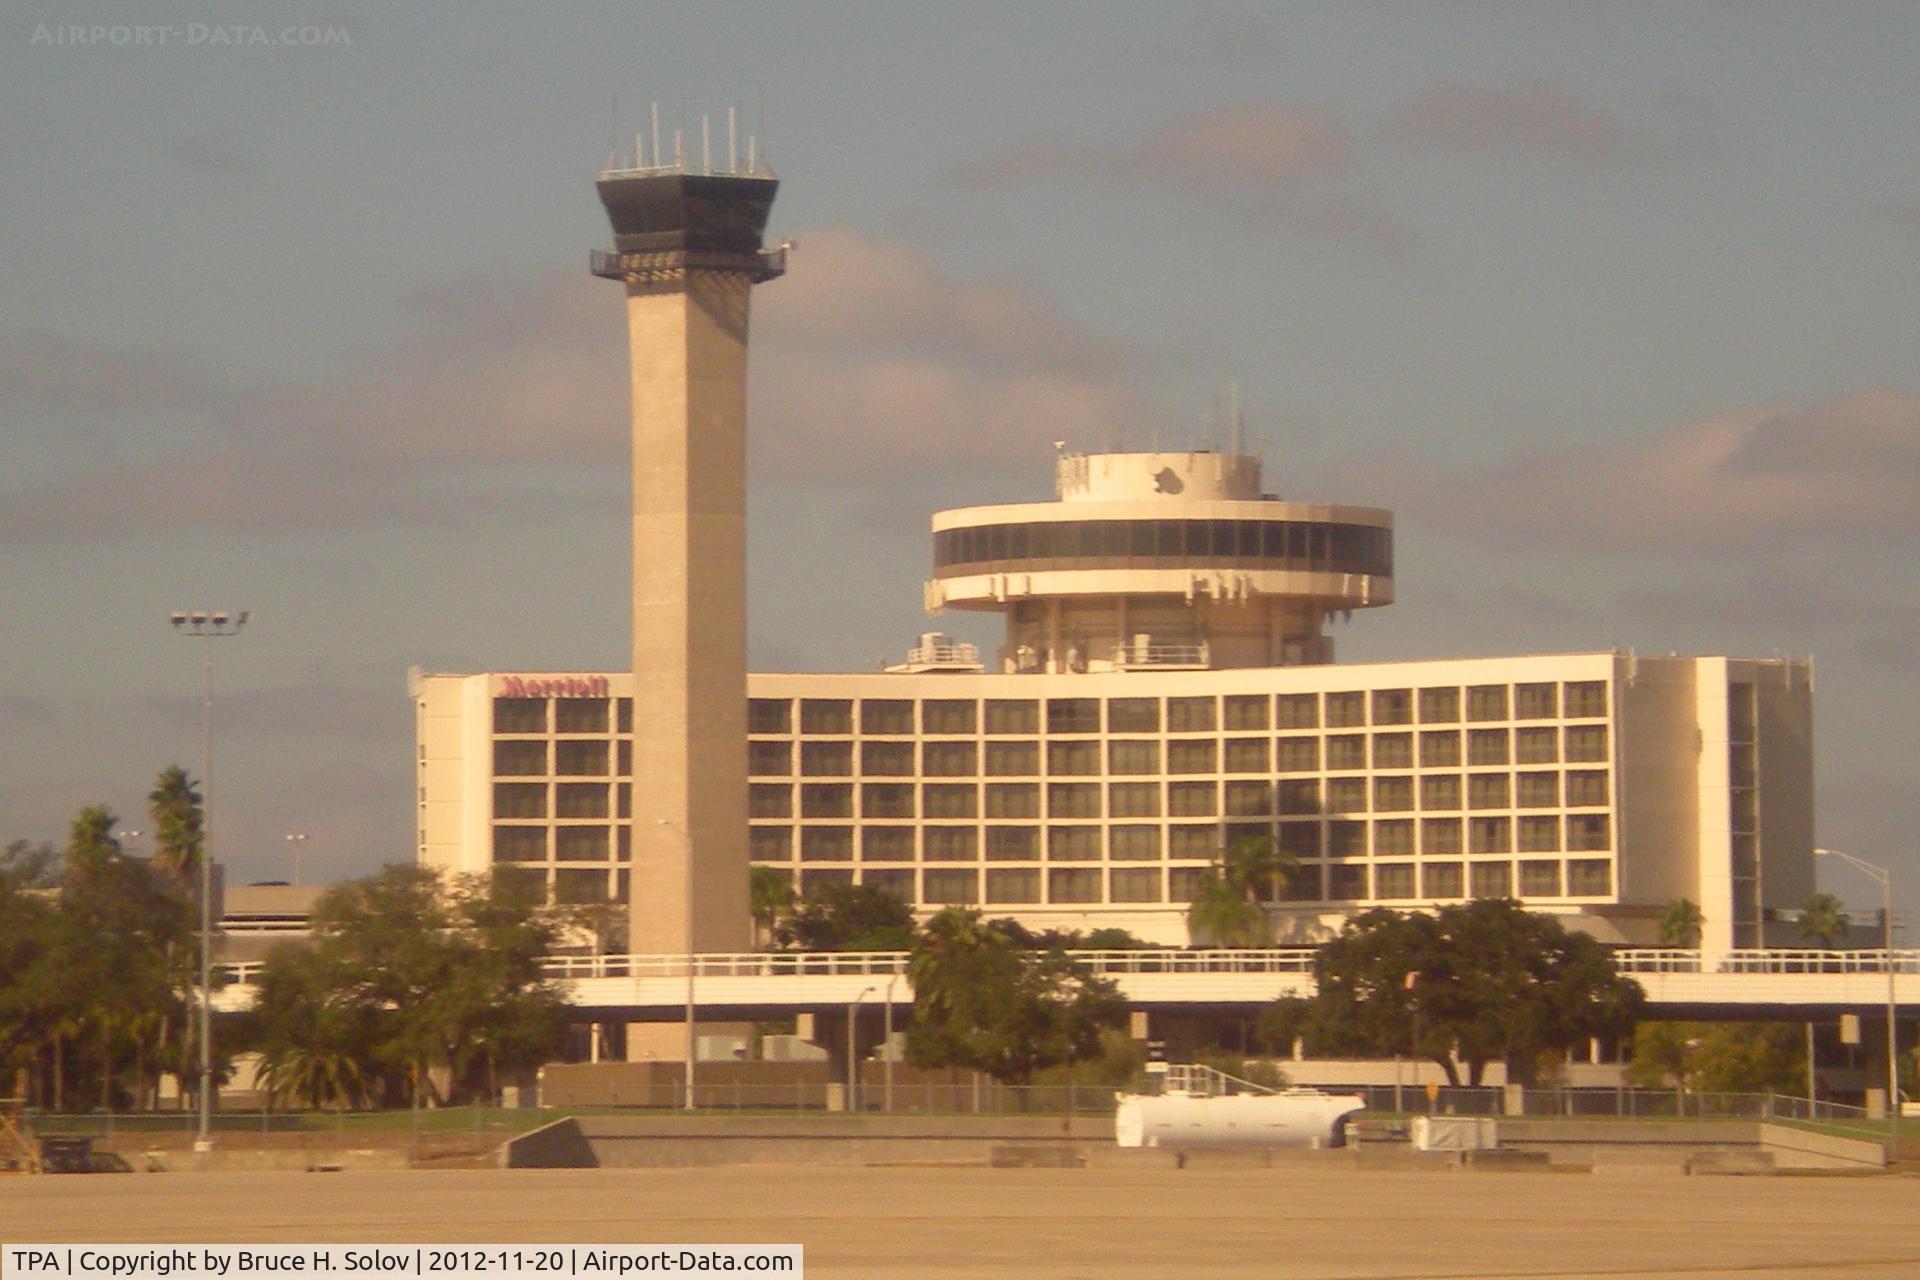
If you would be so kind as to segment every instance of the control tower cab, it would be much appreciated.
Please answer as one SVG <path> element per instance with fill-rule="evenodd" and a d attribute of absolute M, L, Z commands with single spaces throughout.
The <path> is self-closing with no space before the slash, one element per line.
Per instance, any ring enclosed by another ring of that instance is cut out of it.
<path fill-rule="evenodd" d="M 1328 615 L 1392 602 L 1392 514 L 1380 509 L 1286 501 L 1262 492 L 1260 458 L 1250 455 L 1152 452 L 1059 456 L 1054 502 L 972 507 L 939 512 L 933 517 L 934 577 L 925 586 L 928 612 L 949 608 L 1005 613 L 1006 639 L 997 666 L 1008 673 L 1236 668 L 1315 664 L 1333 661 L 1333 644 L 1323 631 Z"/>

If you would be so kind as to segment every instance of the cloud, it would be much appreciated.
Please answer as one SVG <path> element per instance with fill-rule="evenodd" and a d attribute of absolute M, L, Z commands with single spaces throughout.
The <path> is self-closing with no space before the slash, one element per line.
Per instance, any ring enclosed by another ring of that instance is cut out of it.
<path fill-rule="evenodd" d="M 1611 165 L 1642 158 L 1653 150 L 1653 140 L 1608 109 L 1581 101 L 1555 85 L 1538 82 L 1520 82 L 1491 87 L 1467 84 L 1440 84 L 1411 98 L 1393 111 L 1385 124 L 1386 135 L 1408 148 L 1449 153 L 1514 152 L 1588 164 Z"/>

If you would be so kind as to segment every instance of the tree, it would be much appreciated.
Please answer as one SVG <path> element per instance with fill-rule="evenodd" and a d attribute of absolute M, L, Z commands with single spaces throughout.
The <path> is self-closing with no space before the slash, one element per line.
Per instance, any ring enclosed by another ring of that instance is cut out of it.
<path fill-rule="evenodd" d="M 1187 913 L 1189 933 L 1195 944 L 1244 947 L 1261 945 L 1269 940 L 1269 924 L 1262 902 L 1272 897 L 1280 883 L 1297 869 L 1298 859 L 1280 849 L 1270 837 L 1241 837 L 1221 851 L 1212 867 L 1198 878 Z"/>
<path fill-rule="evenodd" d="M 32 1061 L 38 1048 L 48 1041 L 57 1025 L 67 993 L 57 931 L 57 904 L 48 892 L 56 856 L 50 846 L 15 840 L 0 856 L 0 1089 L 10 1085 L 14 1071 Z"/>
<path fill-rule="evenodd" d="M 838 950 L 871 951 L 906 950 L 914 945 L 912 910 L 904 901 L 875 886 L 831 883 L 810 889 L 799 908 L 778 925 L 776 936 L 782 945 L 805 950 Z"/>
<path fill-rule="evenodd" d="M 1704 917 L 1698 904 L 1682 896 L 1671 901 L 1665 907 L 1660 920 L 1659 931 L 1662 944 L 1667 947 L 1691 949 L 1699 945 Z"/>
<path fill-rule="evenodd" d="M 754 866 L 751 871 L 749 889 L 750 909 L 755 925 L 755 946 L 770 946 L 776 941 L 778 924 L 793 911 L 796 899 L 791 877 L 787 872 L 768 866 Z"/>
<path fill-rule="evenodd" d="M 204 840 L 204 811 L 202 797 L 196 785 L 181 766 L 168 766 L 159 775 L 147 798 L 154 842 L 153 864 L 185 888 L 193 886 L 198 872 Z"/>
<path fill-rule="evenodd" d="M 1628 1082 L 1641 1086 L 1713 1093 L 1793 1092 L 1805 1086 L 1805 1051 L 1800 1027 L 1794 1024 L 1762 1023 L 1645 1022 L 1635 1029 L 1627 1072 Z"/>
<path fill-rule="evenodd" d="M 960 1066 L 981 1070 L 1006 1083 L 1025 1084 L 1041 1069 L 1100 1058 L 1106 1051 L 1102 1033 L 1125 1022 L 1126 1006 L 1115 985 L 1076 964 L 1062 947 L 1027 948 L 997 922 L 985 922 L 978 911 L 949 906 L 930 919 L 915 946 L 908 970 L 915 992 L 914 1017 L 907 1034 L 907 1060 L 919 1066 Z"/>
<path fill-rule="evenodd" d="M 1801 908 L 1798 933 L 1805 939 L 1816 940 L 1824 947 L 1831 947 L 1834 938 L 1846 936 L 1851 927 L 1851 920 L 1839 899 L 1829 893 L 1816 893 L 1808 898 Z"/>

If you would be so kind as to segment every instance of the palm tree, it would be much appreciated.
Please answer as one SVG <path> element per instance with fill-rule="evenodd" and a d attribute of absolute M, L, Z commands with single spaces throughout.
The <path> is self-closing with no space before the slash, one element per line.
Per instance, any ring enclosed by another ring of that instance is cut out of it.
<path fill-rule="evenodd" d="M 1799 931 L 1802 937 L 1811 940 L 1818 940 L 1823 947 L 1831 947 L 1834 938 L 1846 935 L 1851 926 L 1851 920 L 1839 899 L 1828 893 L 1816 893 L 1806 900 L 1800 912 Z"/>
<path fill-rule="evenodd" d="M 204 818 L 202 798 L 194 782 L 180 766 L 169 766 L 160 773 L 148 797 L 155 844 L 152 862 L 182 886 L 188 885 L 198 869 L 204 835 Z"/>
<path fill-rule="evenodd" d="M 1690 899 L 1683 897 L 1672 900 L 1667 904 L 1660 920 L 1659 933 L 1663 945 L 1675 948 L 1693 948 L 1699 946 L 1703 922 L 1703 916 L 1699 905 Z"/>
<path fill-rule="evenodd" d="M 1261 907 L 1216 867 L 1202 873 L 1194 888 L 1187 915 L 1190 936 L 1194 943 L 1236 947 L 1257 946 L 1266 940 L 1266 916 Z"/>
<path fill-rule="evenodd" d="M 754 866 L 750 876 L 750 907 L 756 930 L 756 946 L 771 946 L 778 921 L 792 912 L 796 899 L 791 879 L 787 873 L 772 867 Z"/>
<path fill-rule="evenodd" d="M 1221 855 L 1219 868 L 1221 876 L 1246 902 L 1255 903 L 1273 897 L 1280 883 L 1298 867 L 1298 857 L 1281 849 L 1270 836 L 1254 836 L 1235 839 Z"/>

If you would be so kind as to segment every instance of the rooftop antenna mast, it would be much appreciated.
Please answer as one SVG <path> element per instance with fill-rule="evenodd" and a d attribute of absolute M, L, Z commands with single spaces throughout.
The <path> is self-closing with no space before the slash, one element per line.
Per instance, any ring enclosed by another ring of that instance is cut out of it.
<path fill-rule="evenodd" d="M 661 167 L 659 116 L 657 99 L 650 104 L 651 145 L 654 167 Z"/>
<path fill-rule="evenodd" d="M 727 117 L 728 140 L 728 174 L 738 174 L 736 108 L 729 105 Z"/>
<path fill-rule="evenodd" d="M 1228 418 L 1229 440 L 1230 444 L 1229 455 L 1236 458 L 1242 453 L 1242 426 L 1240 412 L 1238 383 L 1229 384 L 1229 401 Z"/>

